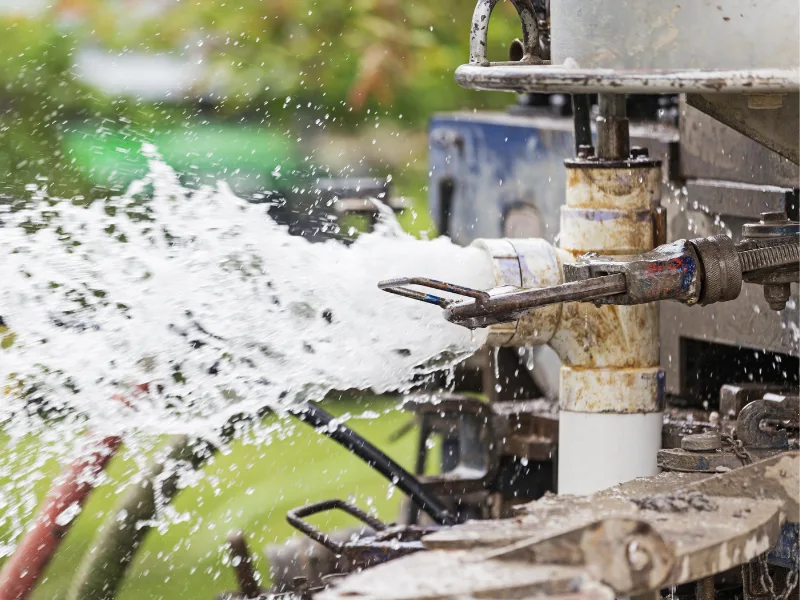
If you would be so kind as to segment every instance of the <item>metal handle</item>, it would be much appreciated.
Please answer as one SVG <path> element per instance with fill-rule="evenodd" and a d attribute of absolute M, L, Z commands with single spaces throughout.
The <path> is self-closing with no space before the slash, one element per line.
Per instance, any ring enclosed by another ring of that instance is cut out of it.
<path fill-rule="evenodd" d="M 378 287 L 390 293 L 437 305 L 445 310 L 445 317 L 448 321 L 473 329 L 516 319 L 528 310 L 552 304 L 564 302 L 592 300 L 625 292 L 626 288 L 625 276 L 621 274 L 613 274 L 580 281 L 570 282 L 550 287 L 510 291 L 506 288 L 496 288 L 490 292 L 468 288 L 425 278 L 404 278 L 379 282 Z M 463 301 L 457 302 L 427 293 L 411 290 L 401 286 L 414 284 L 473 298 L 475 302 Z"/>
<path fill-rule="evenodd" d="M 499 0 L 478 0 L 473 14 L 470 38 L 470 64 L 490 66 L 487 55 L 488 26 L 492 11 Z M 524 54 L 521 62 L 529 62 L 537 56 L 538 42 L 538 31 L 537 18 L 531 0 L 511 0 L 520 18 L 522 29 Z"/>
<path fill-rule="evenodd" d="M 417 285 L 468 297 L 474 298 L 478 304 L 484 304 L 492 298 L 486 291 L 456 285 L 428 278 L 418 277 L 410 277 L 408 278 L 400 278 L 382 281 L 378 283 L 378 287 L 386 292 L 437 305 L 444 309 L 452 305 L 455 301 L 431 294 L 413 290 L 402 286 Z"/>
<path fill-rule="evenodd" d="M 525 289 L 517 291 L 498 293 L 490 296 L 490 300 L 482 304 L 477 303 L 462 302 L 449 307 L 445 311 L 445 318 L 449 321 L 472 329 L 515 320 L 522 316 L 527 311 L 558 303 L 595 300 L 624 293 L 627 288 L 625 275 L 618 273 L 541 288 Z"/>
<path fill-rule="evenodd" d="M 311 504 L 291 510 L 287 512 L 287 521 L 295 528 L 322 545 L 335 554 L 341 555 L 345 548 L 345 544 L 335 540 L 303 519 L 314 514 L 336 509 L 341 510 L 356 518 L 376 531 L 384 531 L 387 526 L 379 520 L 371 516 L 354 505 L 343 500 L 332 499 Z"/>

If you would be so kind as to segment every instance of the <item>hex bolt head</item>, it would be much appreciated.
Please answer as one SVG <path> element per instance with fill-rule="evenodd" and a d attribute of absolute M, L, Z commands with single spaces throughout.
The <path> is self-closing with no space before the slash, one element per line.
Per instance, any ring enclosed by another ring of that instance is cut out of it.
<path fill-rule="evenodd" d="M 763 286 L 765 299 L 769 305 L 770 308 L 775 311 L 780 311 L 784 310 L 791 294 L 791 289 L 790 284 L 786 283 L 780 284 L 767 284 Z"/>
<path fill-rule="evenodd" d="M 703 452 L 719 450 L 722 446 L 721 436 L 719 432 L 715 431 L 710 431 L 697 434 L 692 434 L 685 436 L 681 439 L 681 449 L 692 452 Z"/>

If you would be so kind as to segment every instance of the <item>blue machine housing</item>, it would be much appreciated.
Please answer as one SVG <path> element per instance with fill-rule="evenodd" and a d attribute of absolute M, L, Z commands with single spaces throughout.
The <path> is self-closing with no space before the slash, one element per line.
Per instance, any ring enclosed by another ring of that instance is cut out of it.
<path fill-rule="evenodd" d="M 464 113 L 439 114 L 431 120 L 429 128 L 430 194 L 430 209 L 440 231 L 463 246 L 478 238 L 497 238 L 508 234 L 508 217 L 515 209 L 526 208 L 525 231 L 512 231 L 517 236 L 542 237 L 554 243 L 559 224 L 559 208 L 563 202 L 565 187 L 564 159 L 573 156 L 572 119 L 563 117 L 547 116 L 528 116 L 499 113 Z"/>

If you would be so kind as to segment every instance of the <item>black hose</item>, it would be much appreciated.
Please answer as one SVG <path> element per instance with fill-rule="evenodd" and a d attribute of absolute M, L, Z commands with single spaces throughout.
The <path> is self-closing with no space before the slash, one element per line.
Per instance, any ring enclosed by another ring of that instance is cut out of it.
<path fill-rule="evenodd" d="M 307 403 L 289 411 L 292 415 L 313 427 L 349 450 L 371 467 L 388 479 L 408 496 L 414 503 L 437 523 L 443 525 L 454 525 L 459 521 L 447 510 L 438 497 L 431 493 L 411 474 L 369 442 L 352 430 L 339 423 L 331 427 L 334 417 L 312 403 Z"/>
<path fill-rule="evenodd" d="M 575 147 L 576 156 L 580 146 L 592 146 L 592 141 L 590 111 L 591 107 L 590 98 L 588 94 L 572 94 L 572 101 Z"/>

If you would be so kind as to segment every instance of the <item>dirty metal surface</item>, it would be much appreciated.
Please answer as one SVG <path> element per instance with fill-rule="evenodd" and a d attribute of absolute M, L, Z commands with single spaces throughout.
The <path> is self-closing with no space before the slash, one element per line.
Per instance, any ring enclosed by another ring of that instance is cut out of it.
<path fill-rule="evenodd" d="M 619 595 L 634 595 L 652 589 L 659 589 L 673 568 L 675 559 L 672 549 L 654 527 L 645 521 L 629 518 L 607 518 L 544 540 L 525 540 L 497 550 L 489 551 L 477 560 L 521 561 L 527 564 L 548 564 L 583 567 L 594 581 L 599 581 L 611 587 Z"/>
<path fill-rule="evenodd" d="M 680 179 L 691 180 L 697 179 L 796 188 L 800 179 L 800 167 L 796 164 L 752 139 L 691 106 L 682 98 L 679 105 L 681 117 L 679 121 L 680 135 L 679 163 L 680 167 Z"/>
<path fill-rule="evenodd" d="M 768 562 L 786 568 L 791 568 L 793 563 L 800 555 L 800 548 L 797 541 L 800 533 L 800 524 L 794 523 L 786 523 L 783 527 L 779 541 L 771 551 L 768 556 Z"/>
<path fill-rule="evenodd" d="M 800 73 L 795 69 L 759 69 L 736 71 L 714 70 L 688 70 L 674 69 L 658 71 L 646 70 L 620 70 L 600 68 L 567 68 L 563 66 L 535 65 L 520 65 L 516 63 L 493 63 L 488 66 L 465 64 L 457 68 L 455 75 L 456 82 L 463 87 L 476 90 L 547 93 L 574 93 L 578 94 L 608 92 L 621 94 L 730 93 L 783 93 L 796 92 L 800 87 Z"/>
<path fill-rule="evenodd" d="M 742 95 L 729 95 L 721 96 L 715 95 L 691 94 L 687 95 L 687 103 L 751 138 L 795 163 L 800 162 L 800 96 L 796 93 L 772 96 L 775 100 L 775 107 L 760 109 L 753 108 L 753 97 Z"/>
<path fill-rule="evenodd" d="M 746 382 L 748 383 L 727 384 L 721 387 L 720 392 L 720 408 L 719 413 L 723 418 L 736 419 L 744 406 L 750 402 L 763 398 L 765 394 L 770 393 L 780 394 L 790 392 L 789 388 L 784 385 L 758 383 Z"/>
<path fill-rule="evenodd" d="M 358 598 L 362 600 L 427 600 L 469 597 L 473 598 L 528 597 L 537 595 L 548 596 L 576 595 L 581 598 L 588 597 L 612 600 L 615 594 L 608 588 L 592 581 L 582 568 L 576 567 L 545 565 L 537 566 L 516 561 L 488 560 L 477 561 L 475 553 L 438 551 L 422 553 L 376 567 L 337 582 L 335 586 L 316 596 L 320 600 L 331 600 L 343 598 Z M 584 597 L 584 590 L 591 590 L 591 594 Z"/>
<path fill-rule="evenodd" d="M 732 216 L 752 220 L 758 220 L 762 212 L 771 212 L 792 210 L 792 204 L 797 201 L 793 189 L 777 185 L 749 184 L 726 181 L 697 179 L 686 182 L 687 197 L 697 204 L 698 209 L 708 214 Z"/>
<path fill-rule="evenodd" d="M 769 549 L 778 538 L 780 531 L 780 502 L 775 500 L 756 500 L 737 498 L 716 499 L 716 511 L 690 510 L 682 513 L 639 510 L 633 502 L 620 498 L 607 497 L 601 500 L 573 497 L 549 498 L 549 506 L 513 520 L 513 528 L 508 523 L 475 522 L 434 534 L 424 544 L 436 550 L 406 557 L 350 577 L 320 598 L 362 597 L 367 598 L 446 598 L 463 596 L 480 597 L 508 597 L 510 591 L 554 595 L 571 591 L 563 586 L 566 579 L 584 582 L 606 578 L 623 588 L 631 583 L 620 582 L 608 573 L 601 575 L 590 567 L 573 567 L 533 564 L 537 549 L 550 560 L 576 560 L 569 553 L 580 552 L 575 545 L 560 548 L 551 540 L 570 533 L 565 524 L 574 529 L 590 526 L 599 518 L 645 520 L 673 550 L 675 559 L 665 579 L 653 586 L 676 585 L 708 576 L 749 560 Z M 547 584 L 541 577 L 551 578 Z M 504 536 L 497 530 L 500 524 Z"/>
<path fill-rule="evenodd" d="M 782 397 L 780 401 L 765 398 L 751 402 L 740 411 L 737 421 L 736 428 L 739 438 L 746 447 L 759 449 L 763 448 L 784 449 L 789 447 L 787 431 L 783 429 L 764 429 L 760 426 L 765 420 L 772 419 L 779 421 L 796 421 L 800 412 L 800 404 L 796 395 Z"/>
<path fill-rule="evenodd" d="M 477 64 L 489 64 L 487 57 L 487 49 L 488 27 L 492 12 L 499 0 L 478 0 L 473 14 L 470 35 L 470 62 Z M 537 24 L 537 16 L 530 0 L 511 0 L 519 16 L 522 29 L 522 61 L 542 63 L 538 56 L 539 44 L 539 34 Z"/>
<path fill-rule="evenodd" d="M 664 512 L 639 508 L 632 500 L 612 497 L 603 498 L 562 496 L 539 501 L 528 506 L 528 513 L 523 517 L 516 517 L 510 527 L 492 529 L 491 524 L 469 523 L 463 526 L 438 532 L 424 539 L 424 546 L 435 549 L 453 549 L 468 546 L 477 549 L 485 546 L 499 548 L 525 541 L 531 544 L 561 533 L 565 527 L 585 526 L 598 519 L 627 517 L 647 521 L 674 548 L 676 564 L 667 581 L 673 586 L 713 574 L 747 561 L 768 550 L 778 538 L 780 529 L 780 501 L 742 498 L 715 498 L 717 509 L 710 511 L 691 509 L 685 512 Z"/>
<path fill-rule="evenodd" d="M 777 498 L 781 500 L 787 520 L 793 523 L 800 523 L 800 451 L 791 451 L 768 459 L 762 460 L 728 473 L 704 478 L 686 487 L 687 492 L 697 490 L 712 496 L 729 497 L 745 497 L 755 499 Z"/>
<path fill-rule="evenodd" d="M 679 448 L 668 448 L 659 451 L 657 459 L 659 468 L 675 471 L 713 473 L 726 472 L 743 466 L 742 460 L 730 451 L 689 451 Z M 755 460 L 763 459 L 775 454 L 776 450 L 748 450 Z"/>
<path fill-rule="evenodd" d="M 800 521 L 800 452 L 791 452 L 764 460 L 728 473 L 706 476 L 694 474 L 668 473 L 614 487 L 590 497 L 550 496 L 524 506 L 516 518 L 493 522 L 473 522 L 439 531 L 423 539 L 423 543 L 428 549 L 484 552 L 523 543 L 531 546 L 604 518 L 631 518 L 648 521 L 675 550 L 676 564 L 667 581 L 674 585 L 705 577 L 748 561 L 765 552 L 778 540 L 782 521 L 786 519 L 792 522 Z M 681 512 L 640 508 L 643 499 L 668 493 L 695 496 L 699 493 L 709 497 L 708 509 L 690 508 Z"/>

